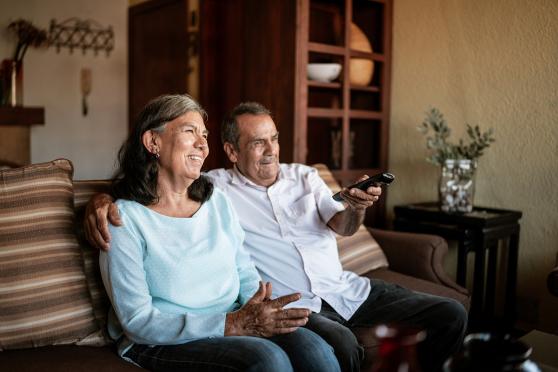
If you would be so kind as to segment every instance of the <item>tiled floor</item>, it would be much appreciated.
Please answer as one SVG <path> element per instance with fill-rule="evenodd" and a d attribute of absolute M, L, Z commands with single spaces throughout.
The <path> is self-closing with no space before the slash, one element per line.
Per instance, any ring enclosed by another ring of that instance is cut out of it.
<path fill-rule="evenodd" d="M 551 334 L 542 332 L 537 330 L 533 330 L 519 339 L 534 348 L 530 359 L 538 365 L 542 372 L 558 372 L 558 335 Z"/>

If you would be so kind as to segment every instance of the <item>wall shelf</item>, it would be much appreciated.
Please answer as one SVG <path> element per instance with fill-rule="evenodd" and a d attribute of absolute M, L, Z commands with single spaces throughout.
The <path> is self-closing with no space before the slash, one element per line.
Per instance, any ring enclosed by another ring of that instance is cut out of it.
<path fill-rule="evenodd" d="M 372 53 L 355 50 L 350 50 L 350 55 L 351 57 L 368 59 L 376 61 L 383 62 L 385 61 L 385 56 L 381 54 L 376 53 Z"/>
<path fill-rule="evenodd" d="M 312 52 L 323 53 L 338 55 L 343 56 L 345 53 L 345 48 L 343 47 L 325 44 L 313 42 L 308 42 L 308 51 Z"/>
<path fill-rule="evenodd" d="M 321 88 L 332 89 L 338 89 L 342 88 L 342 84 L 339 82 L 324 82 L 308 80 L 308 86 L 311 87 Z"/>
<path fill-rule="evenodd" d="M 7 125 L 11 126 L 14 125 L 24 126 L 35 125 L 44 125 L 45 121 L 45 113 L 43 107 L 14 107 L 0 106 L 0 125 Z"/>

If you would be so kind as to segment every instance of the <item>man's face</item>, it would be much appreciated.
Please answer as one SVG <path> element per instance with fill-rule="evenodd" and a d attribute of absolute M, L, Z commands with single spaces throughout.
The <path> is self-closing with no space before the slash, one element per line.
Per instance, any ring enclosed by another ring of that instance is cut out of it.
<path fill-rule="evenodd" d="M 278 133 L 275 124 L 270 116 L 265 114 L 259 115 L 245 114 L 237 117 L 239 133 L 239 147 L 237 151 L 232 144 L 224 147 L 230 159 L 237 167 L 244 176 L 256 184 L 267 187 L 271 185 L 276 181 L 279 170 L 279 150 Z"/>

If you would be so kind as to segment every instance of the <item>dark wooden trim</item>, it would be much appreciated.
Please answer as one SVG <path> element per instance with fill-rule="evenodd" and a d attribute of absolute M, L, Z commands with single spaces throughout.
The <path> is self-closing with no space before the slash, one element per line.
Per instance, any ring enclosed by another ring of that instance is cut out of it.
<path fill-rule="evenodd" d="M 342 88 L 342 84 L 339 82 L 325 82 L 309 80 L 308 79 L 307 84 L 310 87 L 322 88 L 331 89 L 338 89 Z"/>
<path fill-rule="evenodd" d="M 351 110 L 349 113 L 349 117 L 352 119 L 377 119 L 379 120 L 384 118 L 384 114 L 382 112 L 378 112 L 362 110 Z"/>
<path fill-rule="evenodd" d="M 344 36 L 344 46 L 343 50 L 344 56 L 343 81 L 343 105 L 342 126 L 341 167 L 343 171 L 349 169 L 350 157 L 349 148 L 350 150 L 350 122 L 349 111 L 351 95 L 350 88 L 350 56 L 348 52 L 350 43 L 350 25 L 352 21 L 352 1 L 347 0 L 345 3 Z M 344 183 L 350 181 L 346 178 L 340 180 Z"/>
<path fill-rule="evenodd" d="M 0 125 L 45 125 L 45 112 L 43 107 L 19 107 L 0 107 Z"/>
<path fill-rule="evenodd" d="M 325 44 L 314 42 L 308 42 L 308 50 L 311 52 L 325 53 L 329 54 L 340 55 L 342 56 L 345 55 L 345 47 Z"/>
<path fill-rule="evenodd" d="M 350 53 L 349 51 L 351 57 L 363 58 L 381 62 L 384 62 L 386 59 L 385 55 L 377 53 L 372 53 L 355 50 L 350 50 Z"/>
<path fill-rule="evenodd" d="M 295 42 L 296 53 L 295 56 L 295 77 L 294 107 L 293 148 L 293 162 L 306 163 L 308 148 L 307 142 L 308 124 L 307 116 L 308 96 L 308 87 L 315 83 L 307 80 L 308 51 L 310 46 L 309 37 L 310 5 L 308 1 L 301 0 L 297 0 L 296 15 L 296 19 Z"/>
<path fill-rule="evenodd" d="M 317 117 L 326 118 L 343 118 L 344 113 L 344 109 L 340 109 L 318 108 L 314 108 L 310 107 L 307 109 L 307 113 L 308 117 L 314 117 L 319 118 Z"/>
<path fill-rule="evenodd" d="M 357 91 L 376 92 L 380 92 L 381 90 L 382 89 L 378 86 L 367 86 L 351 85 L 350 88 L 353 91 Z"/>

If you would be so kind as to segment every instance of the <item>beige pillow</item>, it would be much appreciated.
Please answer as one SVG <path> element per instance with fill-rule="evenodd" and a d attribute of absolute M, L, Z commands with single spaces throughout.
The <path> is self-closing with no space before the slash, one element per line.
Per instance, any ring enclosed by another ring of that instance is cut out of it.
<path fill-rule="evenodd" d="M 91 301 L 86 282 L 81 255 L 74 232 L 73 188 L 72 183 L 73 168 L 70 161 L 62 159 L 50 162 L 0 171 L 0 349 L 26 348 L 46 345 L 75 343 L 99 329 L 94 317 Z"/>
<path fill-rule="evenodd" d="M 338 248 L 340 260 L 344 270 L 351 271 L 357 274 L 361 275 L 369 271 L 380 268 L 388 268 L 387 258 L 379 245 L 364 226 L 360 226 L 357 232 L 351 236 L 343 236 L 337 235 Z M 333 193 L 340 191 L 342 189 L 326 165 L 322 164 L 316 164 L 312 166 L 317 169 L 320 176 Z"/>

